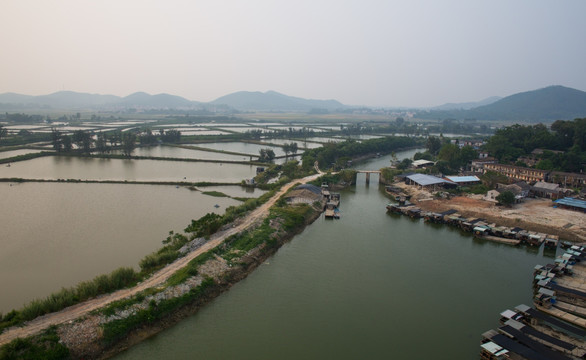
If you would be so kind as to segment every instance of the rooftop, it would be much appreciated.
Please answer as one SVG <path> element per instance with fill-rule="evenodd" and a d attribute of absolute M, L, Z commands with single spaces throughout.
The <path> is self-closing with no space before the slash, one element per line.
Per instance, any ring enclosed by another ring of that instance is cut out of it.
<path fill-rule="evenodd" d="M 566 198 L 556 200 L 555 202 L 559 204 L 574 207 L 585 209 L 586 209 L 586 201 L 578 199 L 566 197 Z"/>
<path fill-rule="evenodd" d="M 423 174 L 415 174 L 407 176 L 407 178 L 416 183 L 422 186 L 426 186 L 431 185 L 445 183 L 450 184 L 454 184 L 453 182 L 439 178 L 439 177 Z"/>
<path fill-rule="evenodd" d="M 446 179 L 453 182 L 457 183 L 468 182 L 478 182 L 481 180 L 476 176 L 445 176 Z"/>

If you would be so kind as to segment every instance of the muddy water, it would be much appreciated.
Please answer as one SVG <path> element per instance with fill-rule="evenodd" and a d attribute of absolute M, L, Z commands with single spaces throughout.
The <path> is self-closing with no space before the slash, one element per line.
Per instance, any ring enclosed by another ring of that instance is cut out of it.
<path fill-rule="evenodd" d="M 232 199 L 207 196 L 181 187 L 168 186 L 108 184 L 17 183 L 0 183 L 0 198 L 2 202 L 0 209 L 0 221 L 2 228 L 0 239 L 0 312 L 5 313 L 37 297 L 44 297 L 64 286 L 68 287 L 123 266 L 132 266 L 138 269 L 138 261 L 145 255 L 159 248 L 170 230 L 181 231 L 192 221 L 210 212 L 223 213 L 225 208 L 240 203 Z"/>
<path fill-rule="evenodd" d="M 148 181 L 225 182 L 231 182 L 238 183 L 244 179 L 255 177 L 256 166 L 247 165 L 215 163 L 209 163 L 174 161 L 138 160 L 104 159 L 51 156 L 13 163 L 10 167 L 0 166 L 0 178 L 54 179 L 110 180 Z"/>
<path fill-rule="evenodd" d="M 425 224 L 421 221 L 387 214 L 385 207 L 388 200 L 377 183 L 377 175 L 371 175 L 371 185 L 366 185 L 363 173 L 356 185 L 342 192 L 341 219 L 336 221 L 319 219 L 282 248 L 260 268 L 193 316 L 122 354 L 115 359 L 429 359 L 478 359 L 480 334 L 498 325 L 499 312 L 531 300 L 531 275 L 534 265 L 552 262 L 553 258 L 533 249 L 520 248 L 478 240 L 448 227 Z M 378 162 L 390 162 L 384 157 L 359 166 L 362 170 L 376 168 Z M 415 151 L 396 154 L 401 158 Z"/>

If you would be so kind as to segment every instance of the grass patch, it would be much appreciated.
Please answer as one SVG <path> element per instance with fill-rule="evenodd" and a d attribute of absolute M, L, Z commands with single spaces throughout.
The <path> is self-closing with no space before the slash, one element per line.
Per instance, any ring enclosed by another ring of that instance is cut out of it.
<path fill-rule="evenodd" d="M 59 291 L 50 295 L 43 299 L 36 299 L 32 301 L 19 310 L 13 310 L 4 316 L 0 318 L 0 332 L 7 328 L 49 313 L 61 310 L 65 308 L 101 294 L 108 293 L 134 284 L 140 279 L 140 275 L 131 268 L 120 268 L 107 275 L 101 275 L 89 281 L 79 283 L 76 287 L 70 288 L 63 288 Z"/>
<path fill-rule="evenodd" d="M 198 267 L 202 264 L 206 262 L 214 257 L 214 253 L 213 250 L 202 254 L 197 257 L 189 262 L 188 265 L 171 275 L 167 281 L 167 286 L 175 286 L 182 283 L 189 278 L 198 274 Z"/>
<path fill-rule="evenodd" d="M 229 196 L 221 192 L 217 191 L 203 191 L 202 194 L 211 196 L 216 197 L 229 197 Z"/>
<path fill-rule="evenodd" d="M 52 326 L 43 333 L 37 336 L 22 339 L 18 338 L 5 345 L 0 348 L 0 360 L 28 360 L 45 359 L 45 360 L 70 359 L 70 354 L 68 348 L 59 342 L 59 337 L 56 332 L 56 327 Z"/>

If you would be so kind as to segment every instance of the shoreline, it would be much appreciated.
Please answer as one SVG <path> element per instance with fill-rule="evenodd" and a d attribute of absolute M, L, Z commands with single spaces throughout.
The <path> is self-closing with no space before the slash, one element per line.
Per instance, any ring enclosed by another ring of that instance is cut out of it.
<path fill-rule="evenodd" d="M 272 214 L 273 205 L 294 185 L 308 182 L 320 176 L 317 174 L 293 181 L 283 187 L 265 203 L 217 233 L 204 243 L 134 287 L 102 295 L 58 312 L 36 318 L 19 327 L 13 327 L 0 334 L 1 343 L 7 344 L 13 339 L 18 338 L 42 346 L 43 333 L 49 329 L 58 335 L 59 342 L 48 346 L 66 346 L 72 358 L 106 359 L 169 327 L 198 310 L 252 272 L 286 242 L 302 231 L 320 216 L 326 203 L 322 201 L 304 207 L 276 205 L 277 215 Z M 238 237 L 247 236 L 256 239 L 255 231 L 270 224 L 272 236 L 246 249 L 238 246 L 232 249 L 232 243 L 239 241 Z M 122 326 L 122 332 L 108 334 L 112 326 Z M 283 223 L 296 218 L 295 226 L 282 227 Z M 133 308 L 121 307 L 120 302 L 130 303 Z M 153 316 L 140 317 L 153 310 Z M 114 316 L 106 315 L 109 309 L 114 311 Z M 191 276 L 178 281 L 186 273 Z M 141 302 L 146 296 L 148 304 Z M 197 268 L 195 274 L 190 273 Z"/>
<path fill-rule="evenodd" d="M 281 247 L 295 236 L 303 232 L 305 228 L 317 220 L 324 211 L 314 209 L 312 216 L 305 220 L 303 227 L 290 232 L 286 232 L 277 239 L 278 245 L 270 248 L 266 251 L 262 251 L 265 246 L 262 245 L 252 250 L 250 255 L 247 256 L 246 267 L 244 268 L 230 270 L 225 276 L 225 280 L 208 289 L 203 297 L 191 303 L 181 307 L 173 311 L 161 319 L 153 323 L 143 325 L 127 334 L 123 339 L 111 346 L 104 346 L 98 354 L 94 357 L 89 353 L 77 354 L 79 353 L 72 353 L 72 358 L 78 358 L 104 360 L 111 358 L 118 354 L 127 350 L 145 340 L 175 325 L 181 321 L 193 315 L 224 292 L 229 291 L 232 286 L 244 279 L 278 251 Z"/>
<path fill-rule="evenodd" d="M 560 240 L 566 240 L 578 243 L 586 241 L 586 238 L 576 232 L 555 226 L 530 221 L 520 218 L 512 218 L 502 215 L 498 215 L 476 209 L 463 209 L 459 206 L 455 206 L 444 200 L 434 200 L 430 201 L 418 201 L 414 204 L 425 211 L 431 211 L 438 212 L 454 209 L 465 218 L 482 218 L 491 223 L 495 223 L 499 226 L 514 227 L 520 227 L 526 230 L 560 236 Z"/>

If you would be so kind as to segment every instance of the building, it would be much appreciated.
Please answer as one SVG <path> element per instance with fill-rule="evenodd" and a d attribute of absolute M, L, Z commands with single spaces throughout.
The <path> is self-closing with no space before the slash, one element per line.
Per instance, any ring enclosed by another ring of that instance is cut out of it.
<path fill-rule="evenodd" d="M 586 174 L 576 173 L 571 173 L 554 171 L 549 174 L 549 182 L 555 183 L 565 187 L 578 188 L 586 188 Z"/>
<path fill-rule="evenodd" d="M 457 184 L 458 186 L 462 186 L 480 184 L 481 180 L 476 176 L 445 176 L 444 179 L 445 179 L 452 182 Z"/>
<path fill-rule="evenodd" d="M 563 196 L 564 190 L 557 184 L 549 183 L 542 181 L 535 183 L 531 188 L 531 194 L 534 196 L 553 199 L 557 199 Z"/>
<path fill-rule="evenodd" d="M 578 199 L 566 197 L 566 198 L 556 200 L 555 203 L 560 207 L 567 208 L 573 210 L 579 211 L 586 212 L 586 201 Z"/>
<path fill-rule="evenodd" d="M 471 171 L 475 173 L 484 173 L 484 165 L 487 164 L 493 164 L 498 163 L 496 159 L 492 157 L 485 157 L 477 159 L 471 161 Z"/>
<path fill-rule="evenodd" d="M 497 189 L 488 191 L 487 194 L 482 198 L 487 201 L 498 202 L 496 198 L 497 196 L 506 191 L 510 191 L 515 197 L 515 203 L 519 203 L 525 198 L 529 196 L 531 186 L 524 182 L 518 182 L 518 183 L 506 185 L 507 184 L 497 184 Z"/>
<path fill-rule="evenodd" d="M 415 168 L 423 168 L 431 166 L 433 166 L 435 163 L 432 161 L 420 159 L 421 160 L 416 160 L 412 162 L 412 166 Z"/>
<path fill-rule="evenodd" d="M 487 192 L 483 198 L 484 200 L 494 202 L 498 202 L 496 199 L 496 197 L 500 195 L 501 192 L 499 190 L 495 189 L 494 190 L 490 190 Z"/>
<path fill-rule="evenodd" d="M 548 171 L 539 169 L 528 168 L 511 165 L 507 165 L 494 163 L 489 163 L 485 164 L 484 163 L 483 174 L 489 171 L 493 171 L 504 175 L 513 180 L 520 180 L 532 183 L 541 181 L 545 181 L 547 179 Z"/>
<path fill-rule="evenodd" d="M 317 201 L 321 201 L 323 197 L 322 194 L 322 188 L 309 184 L 304 184 L 298 186 L 286 196 L 286 202 L 289 204 L 296 204 L 303 203 L 311 205 Z"/>
<path fill-rule="evenodd" d="M 415 174 L 405 177 L 405 183 L 409 185 L 413 185 L 418 186 L 422 189 L 433 191 L 445 187 L 456 187 L 457 185 L 450 181 L 434 176 L 422 174 Z"/>

